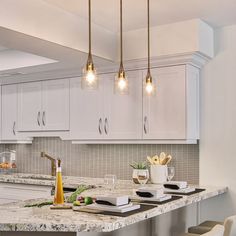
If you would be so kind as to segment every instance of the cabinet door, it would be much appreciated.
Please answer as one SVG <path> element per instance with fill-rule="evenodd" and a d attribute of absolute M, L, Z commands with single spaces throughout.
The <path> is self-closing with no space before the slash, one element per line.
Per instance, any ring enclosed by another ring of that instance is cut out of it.
<path fill-rule="evenodd" d="M 23 83 L 18 85 L 18 131 L 38 131 L 42 129 L 42 125 L 41 118 L 42 117 L 41 110 L 41 82 L 32 82 L 30 83 Z"/>
<path fill-rule="evenodd" d="M 69 130 L 69 79 L 60 79 L 58 80 L 51 80 L 42 82 L 42 116 L 41 123 L 42 121 L 43 130 L 50 131 L 64 131 Z"/>
<path fill-rule="evenodd" d="M 186 85 L 185 66 L 177 66 L 161 68 L 154 69 L 151 71 L 153 79 L 156 84 L 156 94 L 152 96 L 149 96 L 144 93 L 143 102 L 143 120 L 144 124 L 143 135 L 144 139 L 186 139 Z"/>
<path fill-rule="evenodd" d="M 106 85 L 106 90 L 104 94 L 105 115 L 104 119 L 105 139 L 130 140 L 142 139 L 142 73 L 138 71 L 128 72 L 127 76 L 129 83 L 129 94 L 124 95 L 116 94 L 114 92 L 114 83 L 115 75 L 113 74 L 104 75 L 102 78 Z"/>
<path fill-rule="evenodd" d="M 16 83 L 11 85 L 6 85 L 2 86 L 2 140 L 16 140 L 17 138 L 17 87 Z"/>
<path fill-rule="evenodd" d="M 71 135 L 72 139 L 83 140 L 96 140 L 103 139 L 104 134 L 103 109 L 103 82 L 101 79 L 99 82 L 99 86 L 98 90 L 85 90 L 81 89 L 81 78 L 70 78 L 70 109 Z"/>

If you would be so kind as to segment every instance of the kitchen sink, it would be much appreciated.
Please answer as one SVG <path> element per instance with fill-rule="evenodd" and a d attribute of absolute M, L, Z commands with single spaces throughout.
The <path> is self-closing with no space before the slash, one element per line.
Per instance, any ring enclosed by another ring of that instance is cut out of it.
<path fill-rule="evenodd" d="M 66 193 L 71 193 L 76 191 L 76 188 L 64 187 L 63 188 L 63 192 Z M 54 195 L 55 193 L 55 186 L 53 186 L 51 190 L 51 195 Z"/>
<path fill-rule="evenodd" d="M 43 180 L 54 181 L 55 179 L 55 177 L 44 177 L 30 176 L 25 176 L 20 178 L 25 179 L 39 180 Z"/>

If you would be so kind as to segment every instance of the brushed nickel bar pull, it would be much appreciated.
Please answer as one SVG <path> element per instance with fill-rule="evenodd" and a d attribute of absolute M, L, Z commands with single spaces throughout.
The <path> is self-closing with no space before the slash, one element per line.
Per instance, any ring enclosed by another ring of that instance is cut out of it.
<path fill-rule="evenodd" d="M 147 134 L 147 116 L 145 116 L 144 119 L 144 133 Z"/>
<path fill-rule="evenodd" d="M 109 131 L 108 128 L 109 130 L 108 124 L 108 120 L 109 119 L 105 118 L 105 122 L 104 127 L 105 132 L 107 135 Z"/>
<path fill-rule="evenodd" d="M 12 130 L 14 135 L 16 135 L 15 126 L 16 126 L 16 122 L 14 120 L 13 126 L 13 130 Z"/>
<path fill-rule="evenodd" d="M 40 123 L 40 111 L 39 111 L 37 116 L 37 120 L 38 126 L 42 125 Z"/>
<path fill-rule="evenodd" d="M 102 123 L 102 119 L 100 118 L 99 120 L 99 124 L 98 128 L 100 136 L 102 133 L 102 127 L 101 129 Z"/>
<path fill-rule="evenodd" d="M 45 111 L 43 111 L 42 119 L 42 123 L 44 127 L 45 125 Z"/>

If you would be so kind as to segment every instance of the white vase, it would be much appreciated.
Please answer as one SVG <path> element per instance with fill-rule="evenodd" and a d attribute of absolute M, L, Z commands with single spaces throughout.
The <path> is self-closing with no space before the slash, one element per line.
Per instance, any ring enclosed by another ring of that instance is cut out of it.
<path fill-rule="evenodd" d="M 167 165 L 151 165 L 150 168 L 151 182 L 154 184 L 162 184 L 166 182 L 167 180 Z"/>

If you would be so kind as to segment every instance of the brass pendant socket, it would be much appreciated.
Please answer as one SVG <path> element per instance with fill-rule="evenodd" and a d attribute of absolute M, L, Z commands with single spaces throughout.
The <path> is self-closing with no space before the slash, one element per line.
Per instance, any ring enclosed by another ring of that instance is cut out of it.
<path fill-rule="evenodd" d="M 118 78 L 121 79 L 121 78 L 125 79 L 125 72 L 122 64 L 121 63 L 118 74 Z"/>
<path fill-rule="evenodd" d="M 146 76 L 146 83 L 152 83 L 152 77 L 150 72 L 149 70 Z"/>
<path fill-rule="evenodd" d="M 94 69 L 94 65 L 91 53 L 89 53 L 86 66 L 86 70 L 89 71 L 93 71 Z"/>

